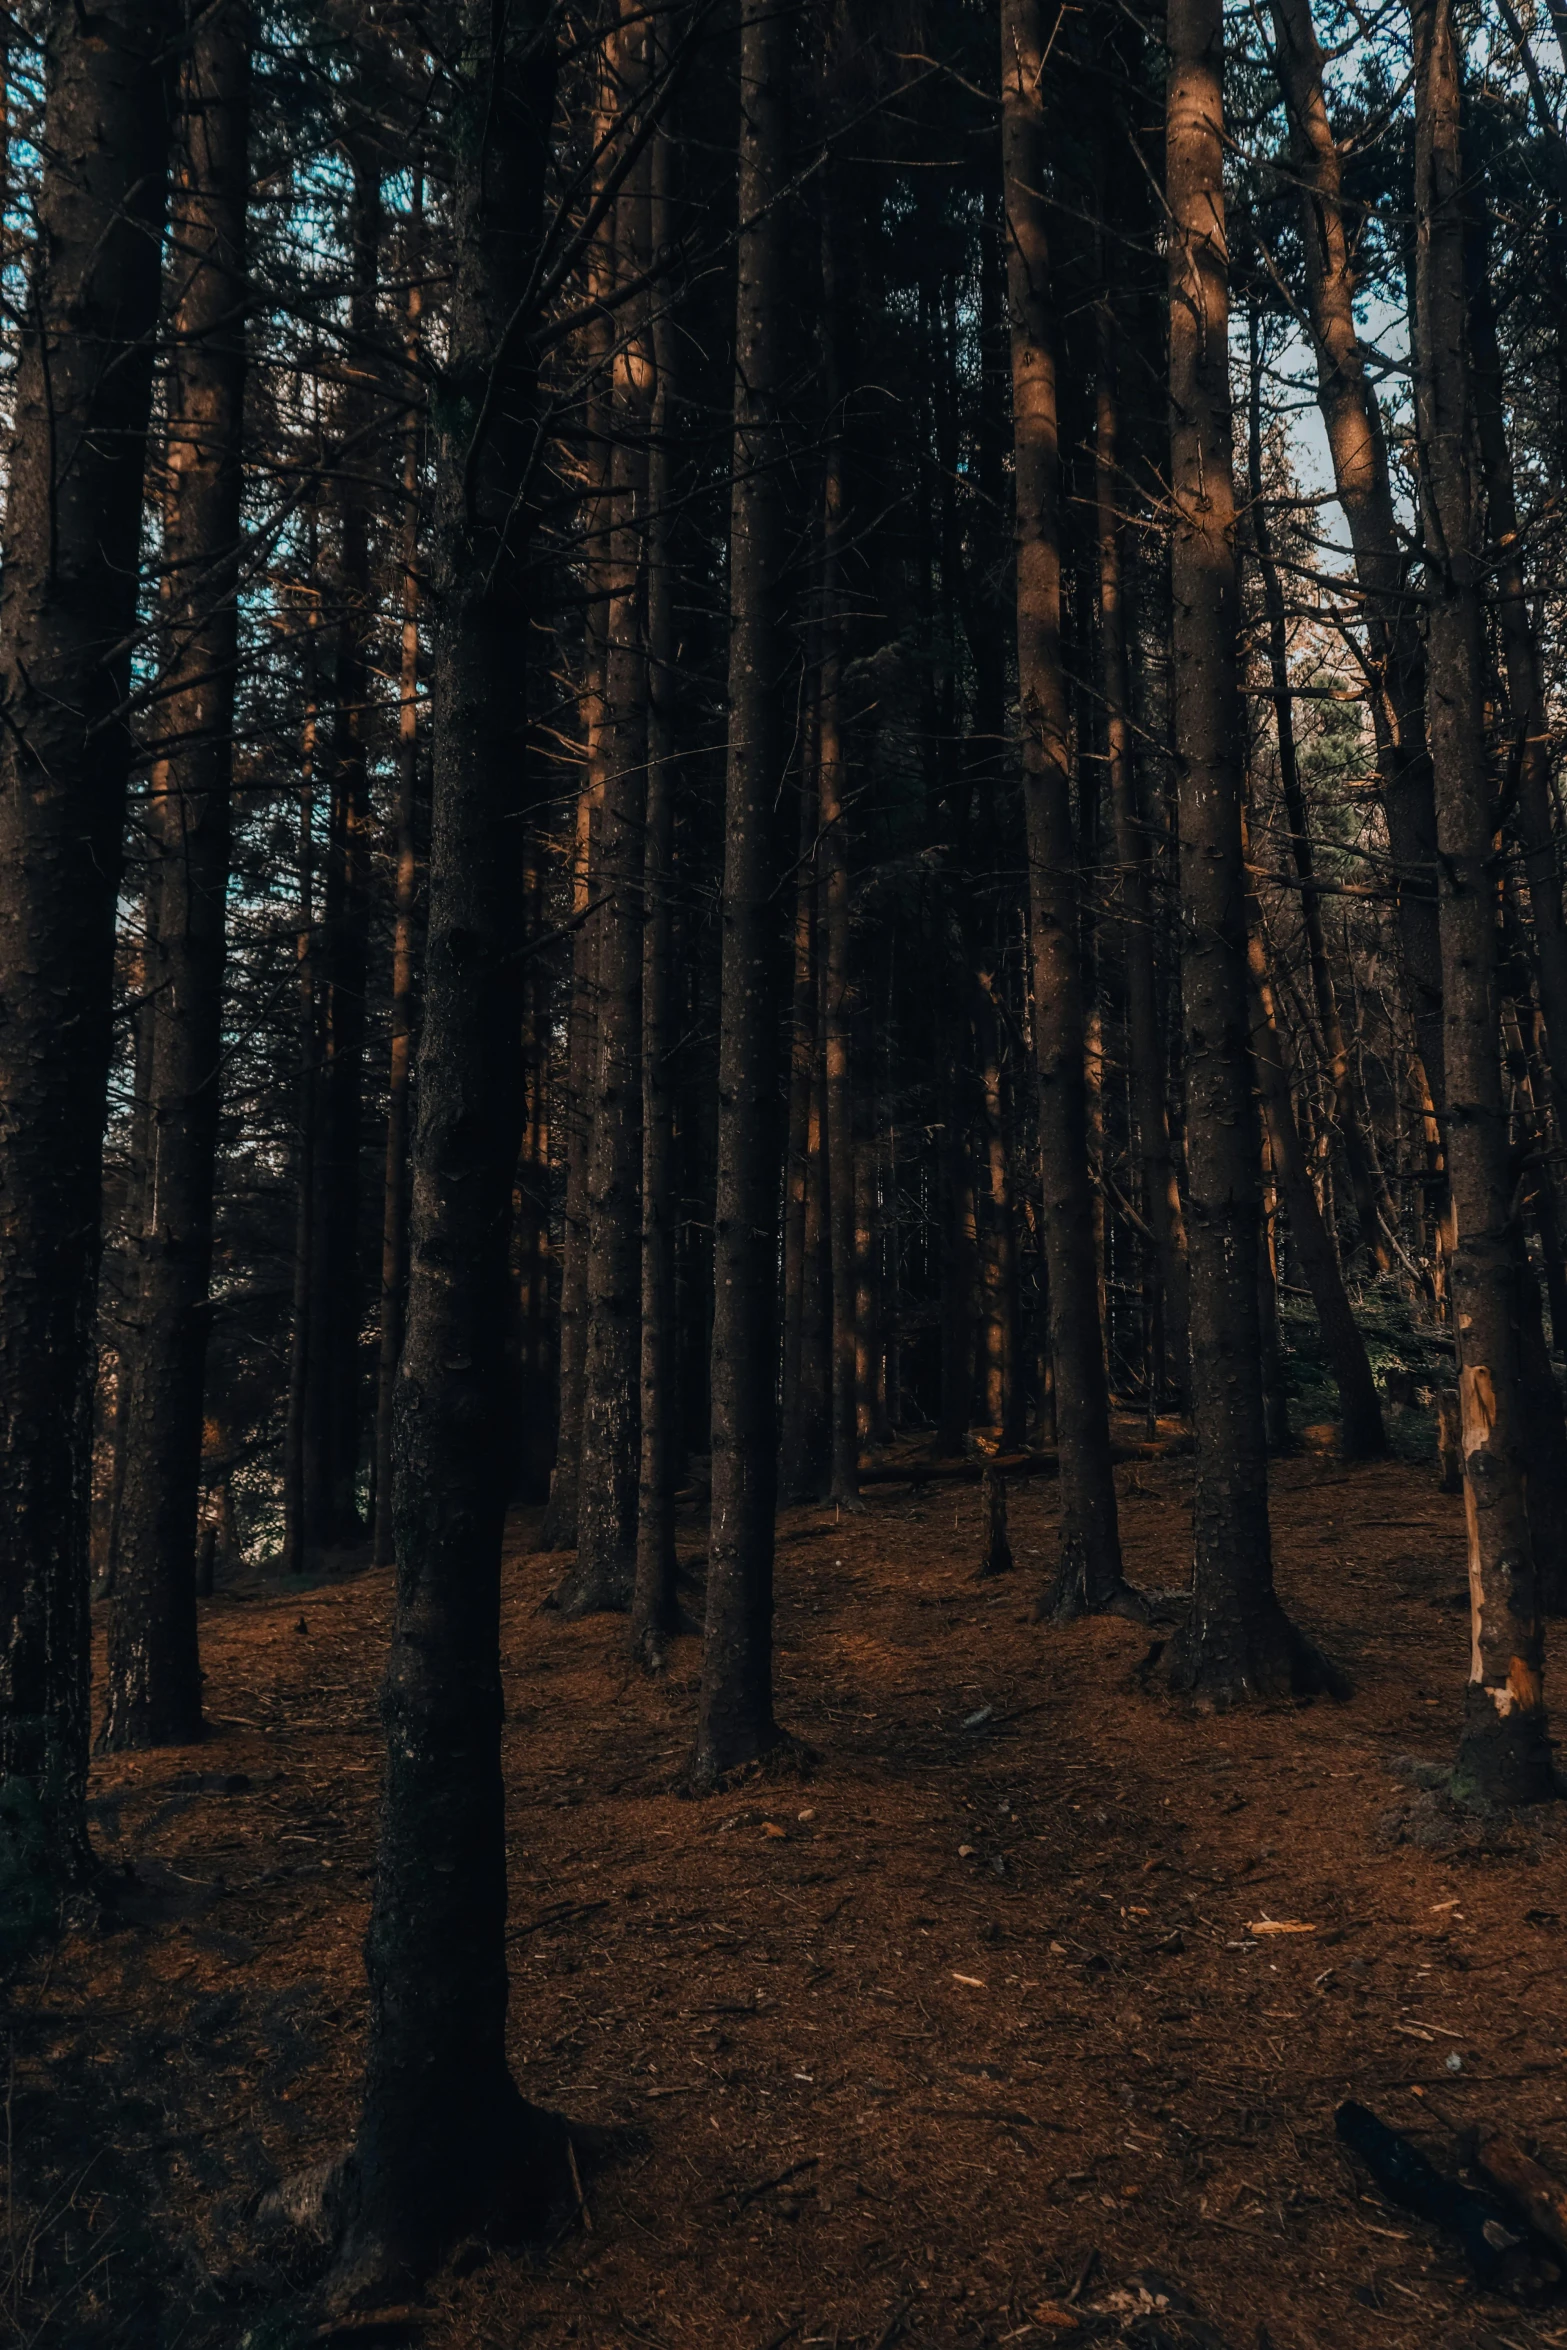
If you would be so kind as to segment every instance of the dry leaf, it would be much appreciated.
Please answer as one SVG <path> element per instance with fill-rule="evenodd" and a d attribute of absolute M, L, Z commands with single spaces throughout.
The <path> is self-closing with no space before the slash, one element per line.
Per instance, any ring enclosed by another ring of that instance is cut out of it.
<path fill-rule="evenodd" d="M 787 1831 L 779 1824 L 765 1820 L 762 1824 L 764 1835 L 774 1838 L 784 1838 Z"/>

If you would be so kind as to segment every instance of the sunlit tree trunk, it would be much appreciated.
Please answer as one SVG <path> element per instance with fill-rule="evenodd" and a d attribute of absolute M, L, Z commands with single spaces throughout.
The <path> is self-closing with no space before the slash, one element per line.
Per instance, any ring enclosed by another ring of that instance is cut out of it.
<path fill-rule="evenodd" d="M 1252 1092 L 1247 985 L 1242 789 L 1243 745 L 1238 668 L 1239 604 L 1228 335 L 1229 269 L 1225 224 L 1222 7 L 1219 0 L 1172 0 L 1167 22 L 1166 189 L 1170 214 L 1169 250 L 1174 738 L 1178 779 L 1182 937 L 1182 1049 L 1186 1087 L 1193 1422 L 1196 1455 L 1191 1612 L 1168 1652 L 1171 1684 L 1213 1705 L 1302 1691 L 1320 1680 L 1321 1662 L 1289 1624 L 1273 1588 L 1257 1290 L 1261 1240 L 1261 1142 Z"/>
<path fill-rule="evenodd" d="M 1544 1648 L 1527 1501 L 1518 1335 L 1518 1283 L 1529 1275 L 1516 1241 L 1506 1108 L 1502 1088 L 1493 822 L 1484 740 L 1485 650 L 1481 589 L 1483 552 L 1469 463 L 1473 417 L 1466 316 L 1464 163 L 1460 138 L 1461 66 L 1449 0 L 1413 0 L 1417 278 L 1415 374 L 1427 569 L 1428 730 L 1436 792 L 1450 1214 L 1449 1270 L 1457 1345 L 1472 1615 L 1471 1671 L 1455 1780 L 1458 1791 L 1509 1804 L 1542 1800 L 1556 1792 L 1543 1695 Z"/>

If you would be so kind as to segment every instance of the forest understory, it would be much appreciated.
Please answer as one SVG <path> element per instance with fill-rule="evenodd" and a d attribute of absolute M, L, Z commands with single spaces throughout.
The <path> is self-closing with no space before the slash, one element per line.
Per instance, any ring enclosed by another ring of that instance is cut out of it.
<path fill-rule="evenodd" d="M 305 2269 L 257 2240 L 257 2195 L 337 2151 L 353 2133 L 367 2009 L 363 1962 L 381 1754 L 375 1695 L 391 1616 L 389 1572 L 236 1584 L 202 1606 L 209 1737 L 200 1746 L 98 1760 L 90 1813 L 100 1855 L 136 1866 L 139 1891 L 24 1969 L 11 2003 L 4 2314 L 25 2344 L 386 2342 L 666 2347 L 1114 2342 L 1252 2350 L 1508 2350 L 1567 2342 L 1567 2302 L 1532 2312 L 1477 2292 L 1453 2243 L 1383 2199 L 1333 2137 L 1336 2105 L 1360 2098 L 1451 2170 L 1456 2130 L 1502 2124 L 1564 2172 L 1561 1825 L 1552 1806 L 1489 1822 L 1432 1791 L 1457 1737 L 1468 1631 L 1463 1511 L 1422 1460 L 1353 1467 L 1305 1453 L 1274 1468 L 1274 1522 L 1285 1603 L 1355 1679 L 1349 1701 L 1200 1716 L 1142 1688 L 1148 1629 L 1116 1618 L 1041 1625 L 1033 1608 L 1054 1548 L 1055 1491 L 1041 1479 L 1011 1489 L 1012 1574 L 976 1581 L 981 1499 L 973 1485 L 878 1486 L 854 1517 L 820 1506 L 786 1511 L 779 1527 L 778 1711 L 810 1758 L 704 1802 L 682 1794 L 700 1643 L 682 1639 L 662 1681 L 627 1670 L 621 1625 L 543 1609 L 564 1561 L 533 1550 L 534 1515 L 512 1518 L 504 1566 L 512 2065 L 526 2092 L 578 2121 L 631 2129 L 619 2152 L 585 2178 L 586 2213 L 533 2255 L 470 2245 L 419 2305 L 333 2324 L 301 2313 Z M 1176 1456 L 1116 1472 L 1130 1577 L 1150 1591 L 1180 1580 L 1189 1546 L 1190 1464 Z M 678 1526 L 689 1599 L 699 1606 L 702 1526 L 687 1506 Z"/>

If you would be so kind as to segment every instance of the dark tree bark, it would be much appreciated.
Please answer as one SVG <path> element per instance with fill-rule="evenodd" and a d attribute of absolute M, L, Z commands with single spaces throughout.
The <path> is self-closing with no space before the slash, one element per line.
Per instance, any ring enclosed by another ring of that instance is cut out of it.
<path fill-rule="evenodd" d="M 1273 1586 L 1258 1314 L 1261 1149 L 1251 1085 L 1247 991 L 1241 728 L 1237 649 L 1239 612 L 1231 402 L 1228 369 L 1229 278 L 1223 174 L 1223 16 L 1219 0 L 1171 0 L 1165 142 L 1169 243 L 1174 734 L 1179 792 L 1183 1047 L 1186 1080 L 1193 1422 L 1196 1455 L 1193 1604 L 1167 1658 L 1172 1687 L 1215 1705 L 1302 1691 L 1321 1682 L 1321 1662 L 1288 1622 Z"/>
<path fill-rule="evenodd" d="M 574 1550 L 577 1539 L 586 1344 L 588 1237 L 588 1177 L 592 1143 L 592 1076 L 596 1058 L 596 977 L 599 918 L 595 905 L 596 814 L 602 786 L 600 693 L 591 692 L 587 723 L 587 777 L 578 796 L 573 862 L 573 954 L 566 1057 L 567 1148 L 558 1349 L 557 1440 L 549 1499 L 538 1537 L 540 1550 Z"/>
<path fill-rule="evenodd" d="M 598 881 L 608 900 L 598 917 L 597 1052 L 589 1175 L 584 1387 L 575 1562 L 556 1599 L 567 1616 L 629 1609 L 635 1573 L 638 1516 L 643 1106 L 641 1042 L 648 736 L 644 574 L 649 422 L 654 379 L 646 295 L 616 309 L 613 381 L 604 734 L 605 779 Z M 650 263 L 651 147 L 648 142 L 630 172 L 616 202 L 615 267 L 617 290 L 637 287 Z M 649 25 L 638 0 L 625 0 L 615 50 L 614 97 L 623 137 L 629 135 L 648 80 Z"/>
<path fill-rule="evenodd" d="M 1468 451 L 1473 419 L 1466 313 L 1466 196 L 1460 132 L 1461 66 L 1448 0 L 1414 0 L 1416 265 L 1415 380 L 1427 577 L 1428 736 L 1435 780 L 1451 1231 L 1449 1269 L 1457 1344 L 1472 1617 L 1471 1671 L 1454 1785 L 1458 1792 L 1505 1804 L 1541 1801 L 1556 1793 L 1543 1694 L 1544 1645 L 1528 1509 L 1519 1343 L 1519 1282 L 1531 1277 L 1517 1243 L 1501 1060 L 1493 833 L 1484 739 L 1485 651 L 1481 588 L 1483 557 Z"/>
<path fill-rule="evenodd" d="M 826 1449 L 830 1419 L 830 1381 L 821 1378 L 819 1219 L 813 1219 L 813 1191 L 821 1189 L 820 1151 L 822 1141 L 816 1109 L 819 1088 L 821 983 L 817 907 L 820 889 L 816 852 L 820 729 L 814 701 L 809 717 L 808 758 L 801 780 L 798 852 L 794 899 L 793 978 L 789 1046 L 789 1087 L 784 1229 L 784 1321 L 780 1490 L 789 1502 L 817 1498 L 828 1488 Z M 811 662 L 819 683 L 819 663 Z"/>
<path fill-rule="evenodd" d="M 647 476 L 646 630 L 648 699 L 641 1062 L 642 1081 L 640 1447 L 635 1571 L 630 1629 L 631 1654 L 653 1668 L 680 1625 L 674 1509 L 677 1418 L 675 1256 L 674 1097 L 671 1083 L 673 912 L 678 690 L 678 631 L 675 520 L 678 339 L 667 293 L 656 301 L 650 332 L 654 380 Z M 662 124 L 652 142 L 649 257 L 663 255 L 670 247 L 672 133 Z"/>
<path fill-rule="evenodd" d="M 316 893 L 315 818 L 318 718 L 315 651 L 316 607 L 312 599 L 306 619 L 304 662 L 304 722 L 300 749 L 298 907 L 296 942 L 297 1063 L 295 1076 L 296 1130 L 293 1175 L 295 1199 L 290 1335 L 283 1446 L 283 1572 L 297 1576 L 305 1571 L 308 1558 L 306 1467 L 315 1225 L 315 1158 L 319 1087 L 319 1032 L 316 980 Z M 310 545 L 313 587 L 314 531 Z"/>
<path fill-rule="evenodd" d="M 849 904 L 850 872 L 842 787 L 839 657 L 833 623 L 829 623 L 823 652 L 820 715 L 819 816 L 821 848 L 825 1088 L 825 1162 L 831 1273 L 831 1495 L 842 1505 L 857 1507 L 859 1499 L 859 1359 L 861 1343 L 856 1270 L 856 1201 Z"/>
<path fill-rule="evenodd" d="M 972 1415 L 975 1365 L 977 1258 L 977 1219 L 972 1160 L 962 1074 L 966 1067 L 965 1024 L 949 1014 L 942 1024 L 939 1078 L 942 1113 L 940 1168 L 942 1216 L 941 1289 L 941 1385 L 937 1449 L 946 1455 L 961 1451 Z M 946 965 L 949 985 L 955 993 L 964 977 L 954 957 Z"/>
<path fill-rule="evenodd" d="M 129 681 L 168 149 L 168 62 L 178 14 L 166 0 L 107 0 L 89 16 L 61 2 L 47 11 L 42 175 L 29 297 L 20 323 L 0 598 L 0 1002 L 0 1701 L 0 1868 L 16 1870 L 3 1904 L 18 1933 L 46 1916 L 48 1881 L 79 1878 L 90 1862 L 84 1808 L 88 1747 L 88 1573 L 94 1289 L 97 1269 L 116 910 L 131 738 L 124 707 Z"/>
<path fill-rule="evenodd" d="M 790 167 L 787 107 L 793 14 L 764 0 L 748 0 L 741 31 L 733 484 L 730 515 L 729 731 L 722 886 L 718 1136 L 711 1365 L 712 1485 L 704 1654 L 692 1779 L 705 1789 L 780 1743 L 773 1710 L 772 1637 L 776 1454 L 777 1040 L 778 1002 L 777 877 L 772 825 L 789 748 L 780 689 L 786 655 L 779 600 L 784 558 L 783 436 L 779 413 L 788 219 L 783 196 Z"/>
<path fill-rule="evenodd" d="M 597 911 L 599 850 L 606 782 L 608 623 L 612 512 L 612 380 L 610 358 L 613 321 L 615 204 L 606 204 L 589 259 L 588 282 L 594 308 L 583 338 L 583 364 L 590 388 L 586 407 L 588 483 L 583 515 L 586 599 L 583 692 L 584 778 L 577 805 L 573 865 L 573 946 L 565 1094 L 568 1125 L 560 1303 L 557 1435 L 550 1493 L 539 1536 L 541 1550 L 575 1550 L 578 1539 L 587 1342 L 591 1174 L 598 1061 L 598 972 L 602 919 Z M 614 153 L 615 94 L 608 70 L 600 70 L 595 126 L 596 200 L 602 200 Z"/>
<path fill-rule="evenodd" d="M 419 413 L 411 408 L 404 426 L 401 656 L 395 802 L 392 821 L 393 925 L 389 1060 L 382 1233 L 374 1501 L 374 1563 L 389 1566 L 396 1558 L 392 1519 L 392 1438 L 397 1370 L 406 1318 L 409 1129 L 412 1097 L 418 894 L 416 826 L 420 762 L 419 689 Z M 422 301 L 422 168 L 416 164 L 412 232 L 408 240 L 407 357 L 411 374 L 419 360 Z"/>
<path fill-rule="evenodd" d="M 564 2163 L 563 2125 L 522 2100 L 506 2064 L 506 1888 L 499 1610 L 506 1462 L 507 1231 L 521 1120 L 519 1033 L 525 980 L 515 932 L 526 853 L 526 699 L 519 670 L 529 633 L 525 584 L 534 385 L 526 297 L 536 253 L 554 87 L 551 7 L 539 0 L 497 14 L 486 0 L 465 0 L 454 97 L 453 282 L 437 418 L 436 501 L 431 535 L 433 803 L 420 1094 L 414 1152 L 408 1327 L 399 1371 L 394 1441 L 395 1615 L 383 1700 L 387 1758 L 374 1902 L 366 1947 L 371 2003 L 366 2075 L 337 2280 L 338 2298 L 385 2298 L 397 2280 L 426 2273 L 461 2232 L 539 2224 Z"/>
<path fill-rule="evenodd" d="M 1061 572 L 1057 382 L 1047 228 L 1048 149 L 1041 84 L 1047 55 L 1044 0 L 1002 0 L 1002 139 L 1011 339 L 1016 492 L 1016 623 L 1028 851 L 1035 1051 L 1040 1095 L 1039 1125 L 1061 1480 L 1060 1559 L 1050 1609 L 1059 1617 L 1136 1607 L 1122 1572 L 1109 1434 L 1109 1401 L 1099 1304 L 1093 1197 L 1088 1163 L 1084 992 L 1079 957 L 1078 849 L 1072 813 L 1068 702 L 1061 656 Z"/>
<path fill-rule="evenodd" d="M 1022 1356 L 1020 1279 L 1008 1124 L 1008 1090 L 1003 1063 L 1001 1006 L 996 997 L 994 973 L 982 972 L 972 990 L 975 1060 L 980 1086 L 985 1179 L 976 1216 L 980 1369 L 977 1400 L 979 1420 L 993 1430 L 1003 1451 L 1013 1449 L 1021 1442 Z"/>
<path fill-rule="evenodd" d="M 149 975 L 157 990 L 148 1110 L 149 1213 L 141 1235 L 134 1349 L 101 1747 L 108 1752 L 191 1742 L 203 1730 L 195 1574 L 220 1078 L 237 645 L 244 397 L 250 14 L 248 0 L 226 0 L 199 17 L 182 73 L 172 217 L 175 244 L 174 347 L 168 390 L 164 621 L 171 638 L 147 821 L 156 856 L 157 944 Z"/>
<path fill-rule="evenodd" d="M 358 1498 L 361 1428 L 363 1282 L 360 1258 L 365 1020 L 371 902 L 371 830 L 369 796 L 370 647 L 374 624 L 371 548 L 373 451 L 368 441 L 378 394 L 362 355 L 374 340 L 383 217 L 378 156 L 362 134 L 349 143 L 353 184 L 348 223 L 351 254 L 350 328 L 359 362 L 347 373 L 337 420 L 348 449 L 336 486 L 338 533 L 331 723 L 325 746 L 329 783 L 324 918 L 316 955 L 320 1032 L 313 1179 L 312 1281 L 304 1458 L 306 1540 L 322 1547 L 352 1546 L 364 1533 Z"/>
<path fill-rule="evenodd" d="M 1104 705 L 1110 812 L 1115 845 L 1117 908 L 1122 921 L 1130 1082 L 1142 1181 L 1142 1206 L 1153 1240 L 1157 1294 L 1153 1381 L 1166 1383 L 1183 1403 L 1189 1379 L 1189 1287 L 1185 1222 L 1170 1144 L 1156 975 L 1149 841 L 1132 744 L 1122 556 L 1119 383 L 1112 287 L 1107 289 L 1097 308 L 1098 362 L 1096 392 L 1095 477 L 1098 556 L 1100 681 Z"/>
<path fill-rule="evenodd" d="M 824 191 L 821 241 L 823 348 L 826 404 L 821 561 L 821 655 L 818 688 L 818 816 L 821 866 L 827 1194 L 831 1264 L 831 1497 L 842 1507 L 859 1505 L 860 1408 L 859 1355 L 862 1337 L 857 1306 L 853 1038 L 854 986 L 851 966 L 849 837 L 843 790 L 841 551 L 845 520 L 844 441 L 840 361 L 839 207 L 842 201 L 841 176 L 829 154 Z"/>

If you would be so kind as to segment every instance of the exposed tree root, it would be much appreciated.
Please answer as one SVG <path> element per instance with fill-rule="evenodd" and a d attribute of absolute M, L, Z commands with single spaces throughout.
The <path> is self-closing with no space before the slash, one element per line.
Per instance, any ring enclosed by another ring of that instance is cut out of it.
<path fill-rule="evenodd" d="M 1350 1678 L 1294 1625 L 1276 1601 L 1244 1623 L 1231 1618 L 1203 1620 L 1195 1610 L 1167 1642 L 1157 1643 L 1141 1669 L 1145 1682 L 1156 1673 L 1171 1695 L 1188 1698 L 1202 1711 L 1223 1711 L 1248 1702 L 1302 1701 L 1323 1694 L 1342 1701 L 1353 1691 Z"/>

